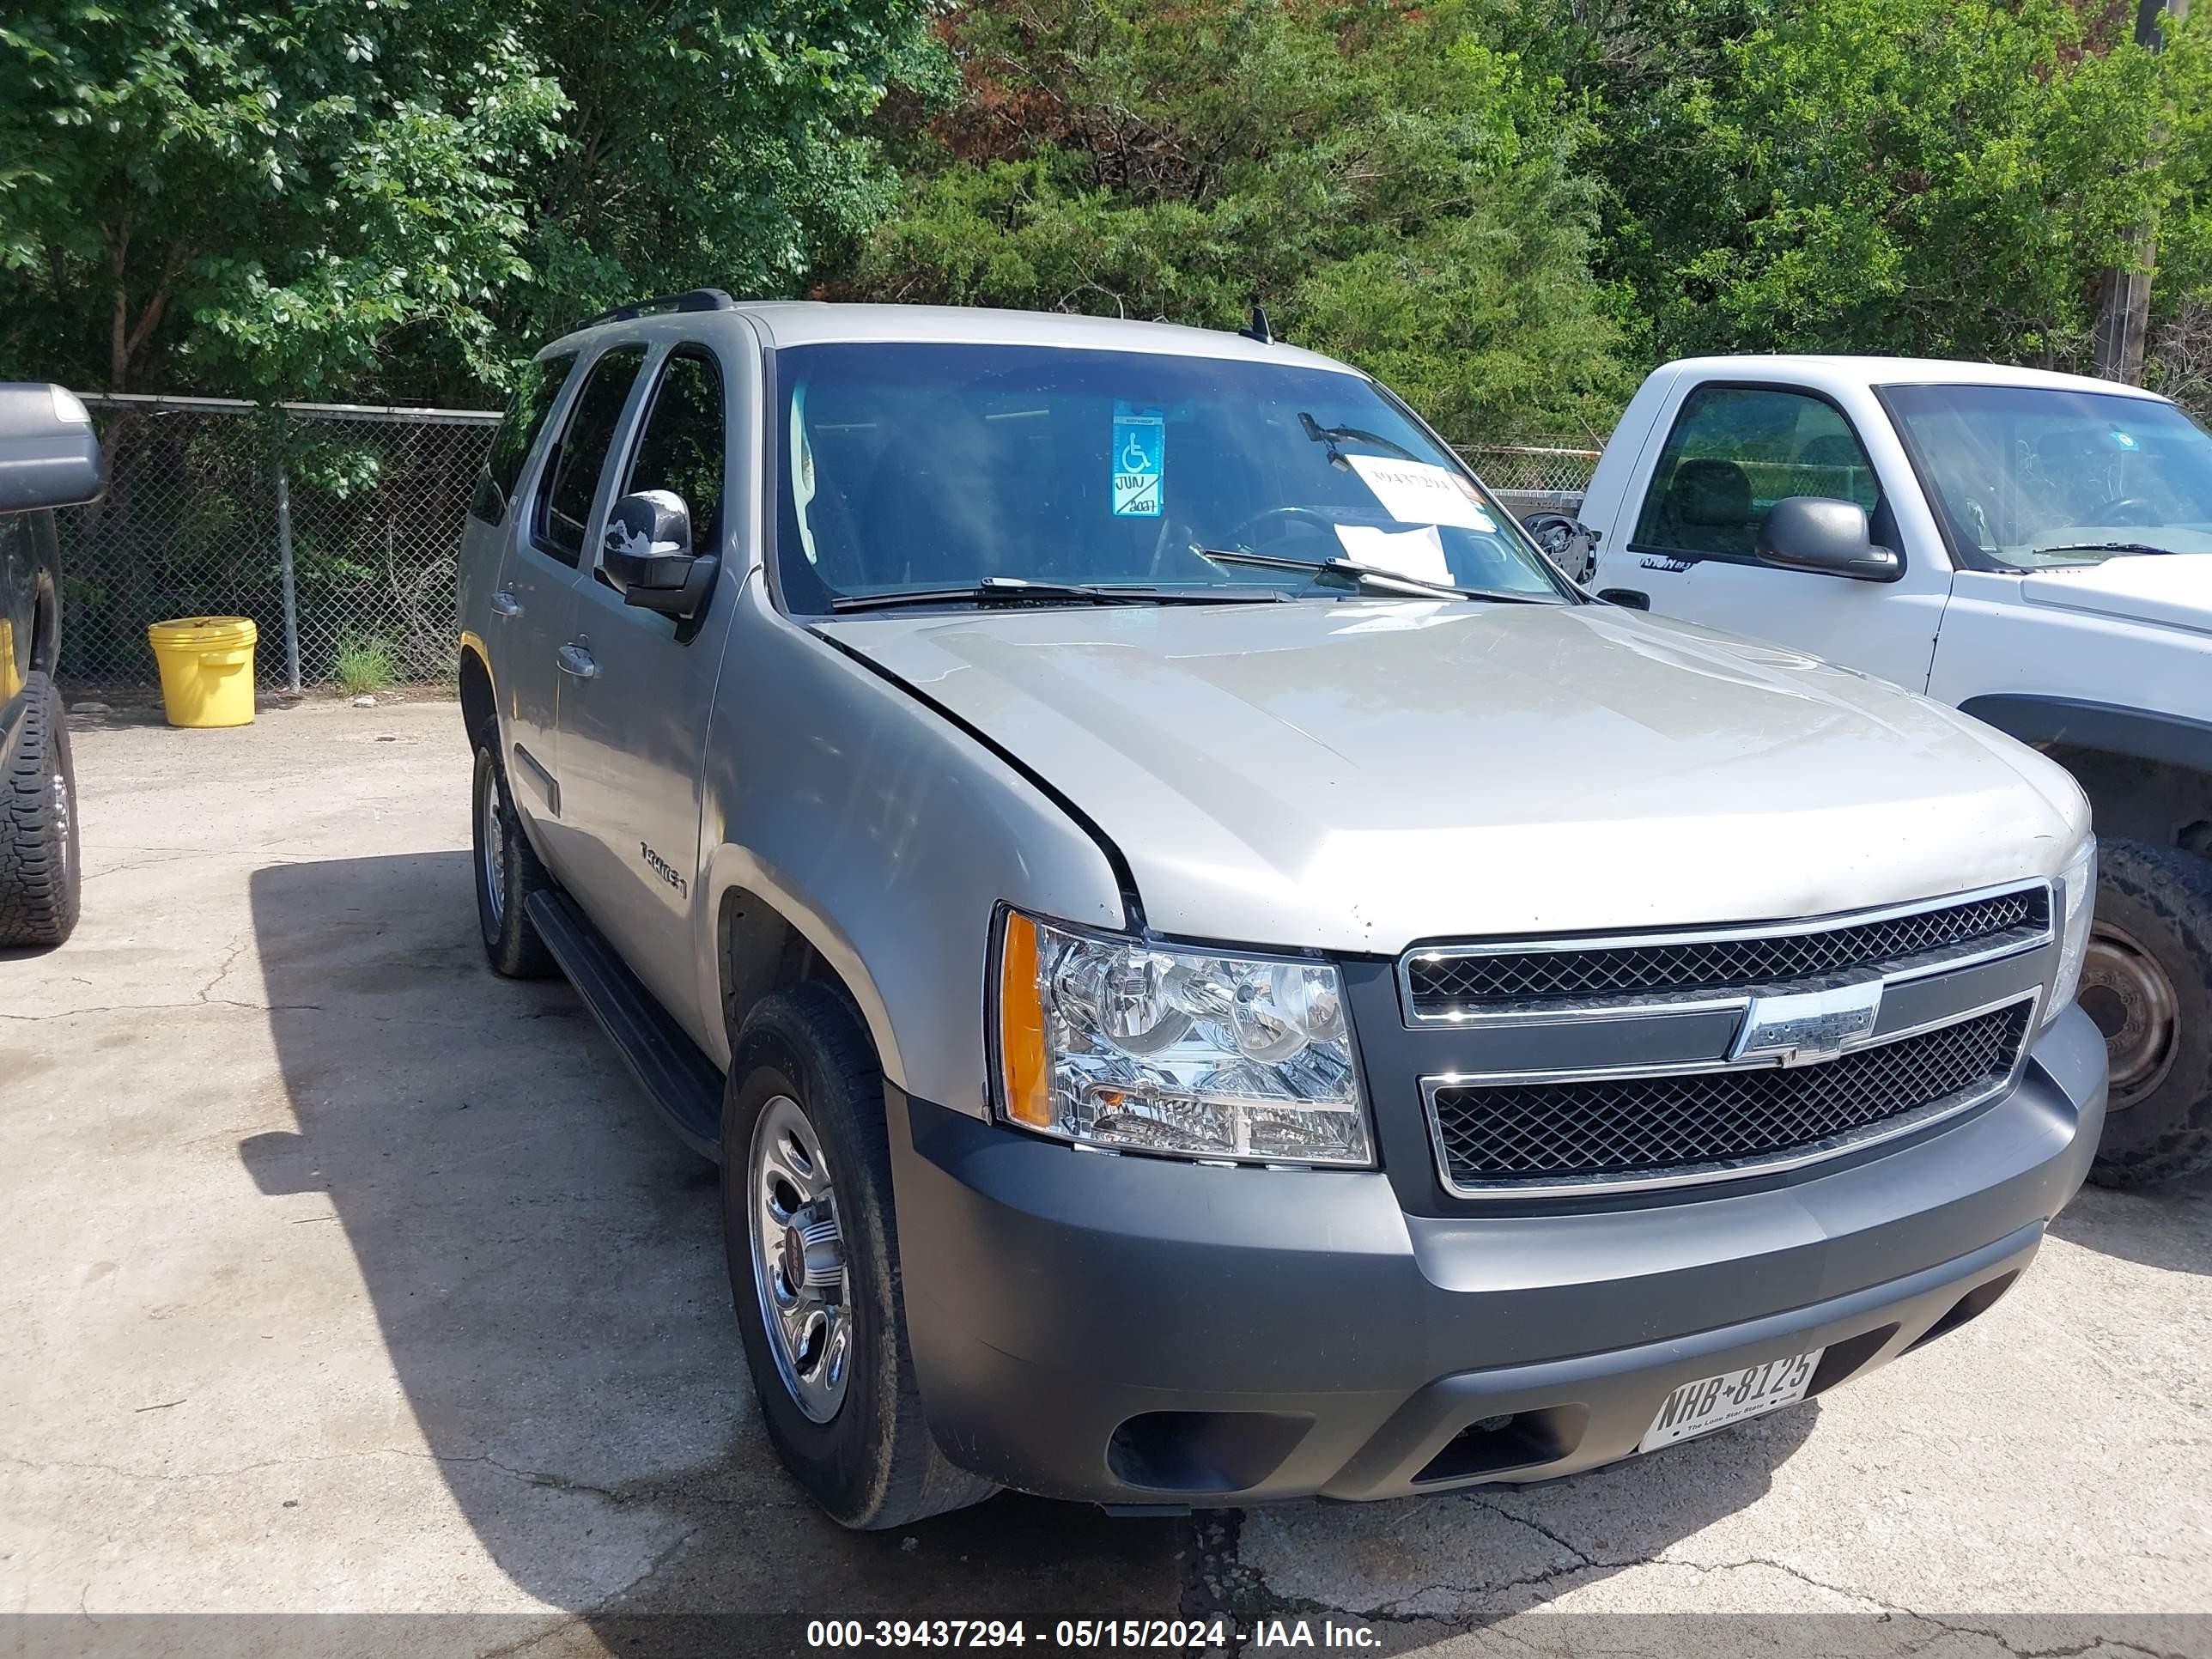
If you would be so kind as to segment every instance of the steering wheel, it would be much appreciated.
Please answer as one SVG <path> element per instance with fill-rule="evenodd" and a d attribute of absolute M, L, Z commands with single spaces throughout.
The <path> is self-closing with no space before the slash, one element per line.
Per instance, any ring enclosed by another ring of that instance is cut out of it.
<path fill-rule="evenodd" d="M 2106 503 L 2094 510 L 2096 515 L 2094 519 L 2084 519 L 2076 521 L 2118 526 L 2148 526 L 2160 522 L 2162 509 L 2148 497 L 2129 496 Z"/>
<path fill-rule="evenodd" d="M 1308 524 L 1334 541 L 1339 521 L 1320 510 L 1304 506 L 1291 505 L 1266 509 L 1241 522 L 1232 533 L 1231 540 L 1234 544 L 1247 545 L 1263 526 L 1275 521 Z"/>
<path fill-rule="evenodd" d="M 1533 538 L 1552 562 L 1573 580 L 1588 581 L 1595 568 L 1593 533 L 1571 514 L 1553 510 L 1531 513 L 1521 520 L 1522 528 Z"/>

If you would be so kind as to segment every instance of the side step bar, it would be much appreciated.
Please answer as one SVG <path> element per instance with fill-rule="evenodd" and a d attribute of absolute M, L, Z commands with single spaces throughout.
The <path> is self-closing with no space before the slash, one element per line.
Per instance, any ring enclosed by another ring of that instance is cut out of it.
<path fill-rule="evenodd" d="M 529 896 L 526 910 L 558 963 L 622 1055 L 629 1069 L 680 1139 L 703 1156 L 720 1163 L 723 1074 L 630 971 L 593 925 L 563 893 L 540 891 Z"/>

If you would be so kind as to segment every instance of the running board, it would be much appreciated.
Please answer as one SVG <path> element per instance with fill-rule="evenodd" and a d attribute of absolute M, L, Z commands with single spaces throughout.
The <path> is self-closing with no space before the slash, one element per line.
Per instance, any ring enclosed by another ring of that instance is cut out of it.
<path fill-rule="evenodd" d="M 720 1162 L 720 1123 L 724 1074 L 668 1014 L 590 921 L 565 894 L 542 890 L 528 896 L 526 912 L 562 970 L 622 1055 L 629 1071 L 682 1141 L 709 1159 Z"/>

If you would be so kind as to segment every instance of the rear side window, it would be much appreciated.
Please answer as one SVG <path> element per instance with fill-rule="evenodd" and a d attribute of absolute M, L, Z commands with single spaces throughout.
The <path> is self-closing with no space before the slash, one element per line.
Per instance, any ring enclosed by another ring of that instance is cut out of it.
<path fill-rule="evenodd" d="M 1852 501 L 1873 514 L 1880 497 L 1870 462 L 1848 422 L 1834 406 L 1811 394 L 1779 388 L 1711 386 L 1698 389 L 1686 399 L 1656 466 L 1636 526 L 1634 545 L 1701 557 L 1753 561 L 1759 530 L 1776 501 L 1797 495 Z"/>
<path fill-rule="evenodd" d="M 620 416 L 645 355 L 643 346 L 611 348 L 597 360 L 573 408 L 556 453 L 550 458 L 540 486 L 534 532 L 542 550 L 573 568 L 580 562 L 593 499 Z"/>
<path fill-rule="evenodd" d="M 551 409 L 575 363 L 574 354 L 569 353 L 530 363 L 524 371 L 505 416 L 495 434 L 471 507 L 471 514 L 493 525 L 501 522 L 527 459 Z"/>
<path fill-rule="evenodd" d="M 663 369 L 621 495 L 658 489 L 671 491 L 684 501 L 690 514 L 694 549 L 702 553 L 719 551 L 725 476 L 725 421 L 721 379 L 715 358 L 703 347 L 684 345 L 672 354 Z"/>

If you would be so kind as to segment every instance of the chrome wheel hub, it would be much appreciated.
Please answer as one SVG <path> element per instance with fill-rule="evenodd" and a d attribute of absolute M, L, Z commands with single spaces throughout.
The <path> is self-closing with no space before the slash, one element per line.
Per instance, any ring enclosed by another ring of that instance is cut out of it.
<path fill-rule="evenodd" d="M 764 1106 L 756 1124 L 749 1158 L 747 1189 L 751 1195 L 751 1260 L 760 1310 L 781 1381 L 803 1414 L 817 1424 L 834 1419 L 844 1398 L 855 1339 L 851 1311 L 849 1272 L 845 1261 L 836 1192 L 819 1139 L 801 1107 L 788 1096 L 776 1096 Z"/>
<path fill-rule="evenodd" d="M 2094 923 L 2085 957 L 2079 1001 L 2106 1039 L 2110 1072 L 2109 1111 L 2121 1111 L 2142 1103 L 2166 1080 L 2179 1045 L 2179 998 L 2172 983 L 2155 958 L 2126 932 L 2101 921 Z"/>
<path fill-rule="evenodd" d="M 495 926 L 502 918 L 505 898 L 504 880 L 506 859 L 503 834 L 503 802 L 496 772 L 489 776 L 483 793 L 479 832 L 481 848 L 480 859 L 491 917 Z"/>

